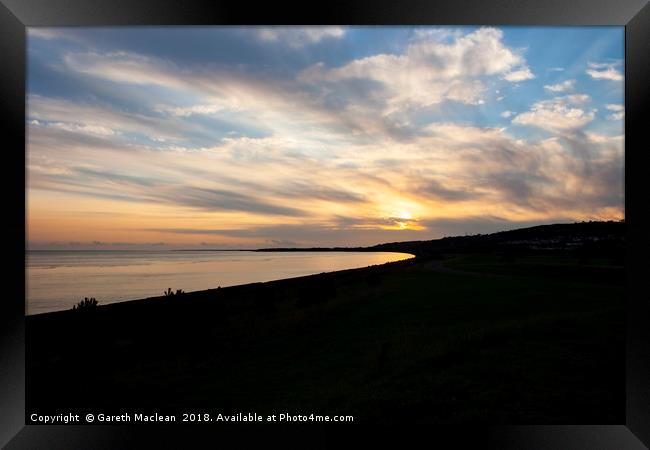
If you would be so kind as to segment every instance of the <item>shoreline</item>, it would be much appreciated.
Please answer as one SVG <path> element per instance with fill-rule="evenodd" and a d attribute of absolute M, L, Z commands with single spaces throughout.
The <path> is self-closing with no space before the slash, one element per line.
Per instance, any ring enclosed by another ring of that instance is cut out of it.
<path fill-rule="evenodd" d="M 405 261 L 420 261 L 434 259 L 442 259 L 443 255 L 475 253 L 500 255 L 503 260 L 513 261 L 530 252 L 551 255 L 572 255 L 580 260 L 587 259 L 592 255 L 600 253 L 612 255 L 621 263 L 624 245 L 625 222 L 580 222 L 571 224 L 552 224 L 499 232 L 485 235 L 458 236 L 426 241 L 416 241 L 396 242 L 381 244 L 370 247 L 341 247 L 257 249 L 253 252 L 279 253 L 284 252 L 303 252 L 326 253 L 338 252 L 381 253 L 398 253 L 412 255 L 408 258 L 384 264 L 394 264 Z M 186 292 L 182 298 L 205 296 L 219 289 L 231 289 L 264 284 L 286 282 L 327 274 L 337 274 L 352 270 L 369 270 L 377 264 L 353 269 L 345 269 L 266 281 L 253 282 L 220 288 L 212 288 Z M 101 311 L 112 305 L 153 302 L 168 297 L 162 296 L 153 296 L 99 305 Z M 28 318 L 50 314 L 62 314 L 72 309 L 24 315 Z M 221 250 L 197 249 L 196 252 L 223 251 Z M 252 251 L 250 250 L 228 250 L 232 251 Z"/>
<path fill-rule="evenodd" d="M 273 280 L 252 282 L 223 287 L 219 286 L 212 288 L 193 291 L 187 291 L 182 294 L 182 299 L 187 299 L 193 297 L 208 295 L 212 293 L 261 285 L 306 279 L 323 275 L 332 274 L 341 274 L 351 271 L 361 271 L 373 268 L 386 266 L 392 264 L 397 264 L 406 261 L 414 261 L 418 257 L 412 253 L 404 252 L 377 250 L 373 250 L 373 252 L 382 253 L 400 253 L 412 256 L 400 260 L 360 267 L 321 272 L 305 275 L 277 279 Z M 110 303 L 98 304 L 97 307 L 103 310 L 108 307 L 114 307 L 118 305 L 123 305 L 142 302 L 154 302 L 168 299 L 168 297 L 162 295 L 112 302 Z M 40 317 L 59 314 L 59 315 L 75 313 L 72 308 L 62 310 L 42 312 L 30 314 L 25 314 L 25 317 Z M 322 250 L 326 252 L 335 250 Z M 281 250 L 285 252 L 290 250 Z"/>
<path fill-rule="evenodd" d="M 37 252 L 105 252 L 115 253 L 120 252 L 124 253 L 129 252 L 149 252 L 153 253 L 174 252 L 365 252 L 380 252 L 401 253 L 396 251 L 388 251 L 373 247 L 311 247 L 307 248 L 268 248 L 246 249 L 178 249 L 174 248 L 158 250 L 160 249 L 26 249 L 26 253 Z M 400 244 L 403 242 L 399 242 L 395 244 Z M 388 245 L 386 244 L 377 244 L 380 245 Z"/>
<path fill-rule="evenodd" d="M 569 249 L 549 251 L 530 248 L 526 253 L 509 253 L 500 247 L 450 250 L 377 265 L 185 293 L 179 296 L 159 296 L 104 305 L 81 311 L 67 310 L 26 316 L 26 344 L 29 348 L 25 379 L 30 388 L 26 404 L 30 410 L 52 411 L 64 404 L 118 414 L 126 409 L 139 410 L 148 406 L 199 408 L 209 403 L 214 412 L 246 410 L 268 415 L 282 409 L 297 414 L 307 406 L 312 410 L 351 415 L 363 422 L 395 423 L 409 421 L 426 409 L 425 423 L 569 423 L 588 416 L 593 422 L 614 423 L 623 419 L 624 372 L 617 363 L 624 351 L 625 272 L 618 251 L 605 244 L 587 256 Z"/>

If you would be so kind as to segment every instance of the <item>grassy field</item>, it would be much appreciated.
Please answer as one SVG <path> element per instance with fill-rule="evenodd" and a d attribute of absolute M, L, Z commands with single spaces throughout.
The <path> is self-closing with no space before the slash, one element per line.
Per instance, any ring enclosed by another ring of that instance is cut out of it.
<path fill-rule="evenodd" d="M 27 410 L 100 405 L 106 410 L 133 407 L 186 407 L 200 411 L 354 415 L 357 422 L 490 423 L 596 424 L 624 423 L 624 287 L 622 267 L 605 258 L 583 261 L 567 256 L 527 256 L 513 260 L 493 254 L 446 255 L 442 262 L 421 258 L 368 268 L 312 276 L 99 307 L 95 311 L 51 313 L 27 318 Z"/>

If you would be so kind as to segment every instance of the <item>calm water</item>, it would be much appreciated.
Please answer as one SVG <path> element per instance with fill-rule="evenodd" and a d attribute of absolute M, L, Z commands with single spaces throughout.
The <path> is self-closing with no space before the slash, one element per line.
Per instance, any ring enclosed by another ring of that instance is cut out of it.
<path fill-rule="evenodd" d="M 103 304 L 162 295 L 167 288 L 182 289 L 187 292 L 254 282 L 260 282 L 338 270 L 361 267 L 406 259 L 412 256 L 404 253 L 371 252 L 283 252 L 171 251 L 32 251 L 27 253 L 27 290 L 26 315 L 68 309 L 84 297 L 94 297 Z"/>

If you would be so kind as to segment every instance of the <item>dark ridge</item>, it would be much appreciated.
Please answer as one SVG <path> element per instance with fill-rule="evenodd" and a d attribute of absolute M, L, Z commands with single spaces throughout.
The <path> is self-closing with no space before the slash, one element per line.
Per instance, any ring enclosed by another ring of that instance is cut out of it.
<path fill-rule="evenodd" d="M 245 410 L 265 415 L 281 413 L 350 414 L 357 423 L 501 424 L 622 423 L 625 419 L 625 320 L 624 223 L 594 222 L 543 226 L 492 234 L 378 245 L 364 250 L 410 252 L 419 256 L 392 263 L 267 282 L 183 293 L 146 299 L 26 317 L 26 410 L 55 415 L 61 411 L 100 411 L 106 414 L 146 411 L 178 415 L 180 411 L 234 414 Z"/>
<path fill-rule="evenodd" d="M 353 251 L 357 252 L 372 251 L 379 251 L 409 253 L 418 256 L 434 256 L 442 252 L 478 252 L 511 249 L 527 250 L 582 250 L 596 247 L 600 250 L 610 249 L 623 251 L 625 232 L 625 222 L 604 221 L 592 221 L 567 224 L 552 224 L 492 233 L 449 237 L 433 240 L 384 243 L 369 247 L 297 248 L 267 248 L 255 250 L 268 252 L 299 251 Z"/>

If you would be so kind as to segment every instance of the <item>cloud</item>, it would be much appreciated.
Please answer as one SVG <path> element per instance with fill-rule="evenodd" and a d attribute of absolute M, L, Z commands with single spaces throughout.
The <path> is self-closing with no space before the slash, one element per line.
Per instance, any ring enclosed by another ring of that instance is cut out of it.
<path fill-rule="evenodd" d="M 427 180 L 425 183 L 419 186 L 418 192 L 426 196 L 430 196 L 438 200 L 451 201 L 460 201 L 472 199 L 476 199 L 482 196 L 483 194 L 472 189 L 464 189 L 456 188 L 456 189 L 446 186 L 437 180 Z"/>
<path fill-rule="evenodd" d="M 577 106 L 589 101 L 589 96 L 582 94 L 575 94 L 562 97 L 557 97 L 551 100 L 545 100 L 537 102 L 533 104 L 530 111 L 522 113 L 514 117 L 512 123 L 520 125 L 532 126 L 544 129 L 548 131 L 563 131 L 579 129 L 594 119 L 596 110 L 595 109 L 585 110 Z"/>
<path fill-rule="evenodd" d="M 66 40 L 78 43 L 82 41 L 78 36 L 70 32 L 70 29 L 62 28 L 55 28 L 35 27 L 27 27 L 27 37 L 30 39 L 34 38 L 48 41 L 55 40 Z"/>
<path fill-rule="evenodd" d="M 173 72 L 176 66 L 171 62 L 128 51 L 117 51 L 105 52 L 89 51 L 87 52 L 69 52 L 63 56 L 63 61 L 66 67 L 76 72 L 116 82 L 139 85 L 156 85 L 165 86 L 171 89 L 183 90 L 188 86 L 188 82 L 174 76 Z"/>
<path fill-rule="evenodd" d="M 165 233 L 194 236 L 221 236 L 225 238 L 235 238 L 246 239 L 255 246 L 268 246 L 269 242 L 276 242 L 275 246 L 285 246 L 277 243 L 282 242 L 300 243 L 300 246 L 318 246 L 322 247 L 333 246 L 346 246 L 373 245 L 386 242 L 418 239 L 421 236 L 418 231 L 398 228 L 389 229 L 358 227 L 344 227 L 333 224 L 332 225 L 315 223 L 300 225 L 286 223 L 277 225 L 246 228 L 230 229 L 154 228 L 143 230 L 159 233 Z"/>
<path fill-rule="evenodd" d="M 165 189 L 157 189 L 149 194 L 152 199 L 185 207 L 197 208 L 208 211 L 238 211 L 268 215 L 291 216 L 305 216 L 307 212 L 288 206 L 284 206 L 267 201 L 257 196 L 252 196 L 233 190 L 188 186 L 178 186 Z"/>
<path fill-rule="evenodd" d="M 283 160 L 282 140 L 262 139 L 266 160 L 254 166 L 237 158 L 238 140 L 213 149 L 179 154 L 163 153 L 154 158 L 147 151 L 131 150 L 129 170 L 119 169 L 121 158 L 114 158 L 116 167 L 79 166 L 80 158 L 71 156 L 70 164 L 52 173 L 36 173 L 32 168 L 33 162 L 49 168 L 48 162 L 35 159 L 33 146 L 28 153 L 30 168 L 30 193 L 35 188 L 84 195 L 99 203 L 102 198 L 129 202 L 144 212 L 152 205 L 170 213 L 179 214 L 186 226 L 159 226 L 156 232 L 182 236 L 220 235 L 228 242 L 255 242 L 259 246 L 270 240 L 289 240 L 307 245 L 367 245 L 394 240 L 433 238 L 441 236 L 427 226 L 438 217 L 476 215 L 488 205 L 507 221 L 536 220 L 543 222 L 544 218 L 576 215 L 583 211 L 594 214 L 604 208 L 621 208 L 623 188 L 619 189 L 617 175 L 622 176 L 622 139 L 593 134 L 576 134 L 570 142 L 556 137 L 541 142 L 516 140 L 502 128 L 485 128 L 446 123 L 432 124 L 415 140 L 400 144 L 376 143 L 328 152 L 328 159 Z M 97 149 L 78 152 L 84 161 L 95 156 Z M 197 210 L 204 219 L 201 227 L 192 216 L 191 210 Z M 210 228 L 211 222 L 225 225 Z M 110 164 L 111 158 L 102 158 L 105 164 Z M 97 240 L 110 241 L 98 235 Z M 612 184 L 607 192 L 606 182 Z"/>
<path fill-rule="evenodd" d="M 595 79 L 601 79 L 613 81 L 623 81 L 623 74 L 616 69 L 616 66 L 620 65 L 620 62 L 610 63 L 593 63 L 589 62 L 588 65 L 589 69 L 586 70 L 586 73 Z"/>
<path fill-rule="evenodd" d="M 541 173 L 535 171 L 531 172 L 510 168 L 509 170 L 505 170 L 489 174 L 483 177 L 482 184 L 483 188 L 498 192 L 499 196 L 510 203 L 532 209 L 544 211 L 547 207 L 543 203 L 543 197 L 540 193 L 546 185 L 550 184 L 550 179 Z"/>
<path fill-rule="evenodd" d="M 77 174 L 84 175 L 95 178 L 107 180 L 113 183 L 123 183 L 140 186 L 151 187 L 158 185 L 161 181 L 154 178 L 135 175 L 130 175 L 118 173 L 107 172 L 89 168 L 79 167 L 74 169 Z"/>
<path fill-rule="evenodd" d="M 127 150 L 133 147 L 132 143 L 124 139 L 124 136 L 117 132 L 101 134 L 91 133 L 84 126 L 74 127 L 48 126 L 47 122 L 37 124 L 33 123 L 29 123 L 27 131 L 27 144 L 29 148 L 34 150 L 36 154 L 46 155 L 50 154 L 58 158 L 64 153 L 73 154 L 80 153 L 89 148 L 105 151 L 110 150 L 118 152 Z"/>
<path fill-rule="evenodd" d="M 544 89 L 554 93 L 560 93 L 569 91 L 573 91 L 575 84 L 576 80 L 566 80 L 557 84 L 551 85 L 544 85 Z"/>
<path fill-rule="evenodd" d="M 271 124 L 275 131 L 302 130 L 315 126 L 328 128 L 338 133 L 345 131 L 360 138 L 382 135 L 399 140 L 410 139 L 415 131 L 412 122 L 419 110 L 447 101 L 470 105 L 484 105 L 486 88 L 485 77 L 503 75 L 517 79 L 531 76 L 521 50 L 507 48 L 503 42 L 503 32 L 493 28 L 481 28 L 470 33 L 455 30 L 443 33 L 417 33 L 400 54 L 382 53 L 353 60 L 339 67 L 327 68 L 324 63 L 315 64 L 298 73 L 296 79 L 277 79 L 242 66 L 209 65 L 180 67 L 171 61 L 128 51 L 97 52 L 68 52 L 63 58 L 66 69 L 85 76 L 101 79 L 128 86 L 151 86 L 168 90 L 173 97 L 184 95 L 202 100 L 194 104 L 185 105 L 159 103 L 153 106 L 154 115 L 144 118 L 141 113 L 122 125 L 138 129 L 152 139 L 170 141 L 181 139 L 190 132 L 212 136 L 215 132 L 197 121 L 196 116 L 228 117 L 232 128 L 253 123 L 261 125 Z M 309 41 L 328 35 L 341 35 L 337 28 L 318 27 L 313 29 L 279 27 L 257 30 L 269 39 L 280 39 L 285 33 L 305 35 Z M 154 129 L 166 131 L 166 135 L 154 134 Z M 98 117 L 92 114 L 83 114 L 87 118 Z M 182 132 L 170 134 L 175 128 Z"/>
<path fill-rule="evenodd" d="M 177 107 L 165 105 L 161 105 L 154 108 L 154 111 L 169 114 L 180 117 L 188 117 L 197 114 L 209 115 L 221 112 L 227 109 L 225 105 L 211 104 L 200 104 L 184 107 Z"/>
<path fill-rule="evenodd" d="M 32 120 L 37 120 L 32 125 L 54 128 L 80 134 L 92 135 L 109 137 L 125 133 L 137 133 L 178 142 L 187 141 L 189 133 L 200 130 L 197 126 L 189 123 L 176 121 L 139 112 L 126 111 L 85 102 L 75 102 L 66 99 L 45 97 L 38 95 L 28 95 L 27 115 Z"/>
<path fill-rule="evenodd" d="M 310 45 L 316 44 L 324 40 L 333 39 L 342 39 L 346 34 L 346 29 L 342 27 L 336 26 L 302 27 L 279 27 L 261 28 L 256 30 L 257 36 L 261 41 L 270 42 L 282 42 L 294 48 L 301 48 Z"/>
<path fill-rule="evenodd" d="M 57 39 L 66 36 L 66 34 L 51 28 L 27 27 L 27 33 L 28 37 L 32 38 L 36 38 L 48 40 Z"/>
<path fill-rule="evenodd" d="M 549 214 L 554 211 L 559 215 L 561 210 L 566 217 L 575 216 L 575 210 L 609 208 L 622 205 L 623 193 L 621 181 L 623 174 L 623 142 L 620 136 L 608 136 L 585 133 L 575 130 L 538 142 L 517 140 L 501 129 L 496 129 L 443 125 L 435 136 L 444 139 L 427 141 L 430 148 L 447 145 L 446 154 L 455 153 L 457 164 L 448 164 L 444 175 L 456 181 L 456 190 L 462 190 L 468 193 L 467 200 L 479 199 L 481 204 L 508 205 L 509 213 L 505 215 L 512 219 L 512 207 L 521 208 L 528 213 Z M 608 179 L 616 181 L 608 192 L 607 182 L 597 177 L 597 173 L 607 174 Z"/>
<path fill-rule="evenodd" d="M 171 91 L 166 93 L 168 97 L 194 98 L 201 99 L 202 103 L 186 106 L 155 104 L 154 111 L 185 117 L 194 114 L 212 114 L 219 111 L 266 110 L 296 102 L 300 96 L 287 87 L 286 82 L 248 70 L 244 67 L 238 66 L 233 67 L 209 64 L 189 66 L 181 66 L 171 61 L 132 52 L 115 51 L 111 52 L 94 52 L 68 53 L 63 57 L 67 69 L 85 75 L 129 86 L 152 86 Z"/>
<path fill-rule="evenodd" d="M 347 190 L 334 188 L 317 184 L 313 182 L 306 182 L 292 182 L 278 188 L 274 193 L 285 198 L 307 198 L 339 203 L 347 203 L 362 202 L 366 201 L 366 196 Z"/>
<path fill-rule="evenodd" d="M 590 142 L 598 144 L 604 144 L 613 145 L 616 147 L 620 146 L 621 151 L 622 148 L 624 137 L 623 135 L 603 135 L 591 132 L 585 132 L 584 136 L 587 142 Z"/>
<path fill-rule="evenodd" d="M 56 122 L 51 122 L 47 124 L 42 124 L 37 121 L 31 125 L 41 125 L 77 133 L 104 136 L 111 136 L 119 133 L 112 129 L 105 126 L 88 124 L 87 124 Z"/>
<path fill-rule="evenodd" d="M 381 89 L 374 89 L 375 100 L 381 95 L 385 113 L 406 110 L 413 107 L 427 107 L 448 100 L 472 105 L 481 104 L 486 87 L 480 78 L 502 74 L 515 79 L 528 79 L 532 76 L 520 51 L 510 49 L 504 45 L 502 31 L 492 28 L 481 28 L 470 33 L 416 33 L 415 37 L 401 53 L 395 54 L 382 53 L 354 60 L 340 67 L 327 68 L 324 63 L 315 64 L 301 72 L 297 80 L 316 86 L 334 86 L 350 80 L 364 80 L 376 83 Z"/>
<path fill-rule="evenodd" d="M 620 104 L 607 104 L 606 107 L 606 109 L 613 111 L 620 112 L 624 111 L 624 105 Z"/>
<path fill-rule="evenodd" d="M 290 247 L 294 248 L 296 247 L 300 247 L 301 244 L 295 241 L 283 239 L 280 240 L 276 239 L 272 239 L 267 241 L 269 244 L 275 247 Z"/>
<path fill-rule="evenodd" d="M 611 114 L 607 116 L 608 120 L 612 120 L 619 121 L 624 119 L 625 115 L 625 113 L 623 112 L 619 112 L 617 113 Z"/>
<path fill-rule="evenodd" d="M 607 116 L 608 120 L 623 120 L 625 116 L 624 107 L 624 105 L 620 104 L 608 104 L 605 106 L 607 110 L 614 111 L 614 113 Z"/>
<path fill-rule="evenodd" d="M 143 250 L 158 249 L 162 247 L 172 247 L 164 242 L 107 242 L 94 240 L 85 242 L 77 241 L 31 241 L 27 243 L 29 250 L 63 250 L 73 248 L 76 250 L 109 250 L 117 248 L 129 248 L 129 250 Z"/>
<path fill-rule="evenodd" d="M 525 68 L 507 73 L 503 78 L 508 81 L 513 82 L 518 82 L 527 80 L 535 78 L 534 74 L 530 70 L 529 68 L 525 67 Z"/>
<path fill-rule="evenodd" d="M 279 50 L 286 64 L 279 69 L 241 54 L 179 61 L 128 50 L 101 51 L 106 45 L 89 46 L 81 52 L 64 47 L 56 54 L 58 75 L 88 81 L 88 89 L 70 98 L 28 94 L 28 215 L 38 221 L 49 216 L 69 225 L 68 236 L 59 237 L 57 227 L 28 227 L 40 240 L 73 240 L 113 242 L 132 240 L 200 243 L 208 234 L 224 245 L 276 245 L 288 241 L 309 245 L 367 245 L 394 240 L 434 238 L 454 230 L 443 227 L 445 220 L 471 221 L 489 211 L 497 228 L 512 223 L 539 223 L 565 217 L 579 219 L 586 216 L 618 217 L 623 211 L 622 182 L 623 146 L 621 137 L 583 132 L 583 127 L 597 118 L 588 95 L 573 92 L 565 82 L 546 86 L 556 98 L 532 98 L 529 109 L 494 102 L 492 95 L 517 102 L 508 80 L 528 79 L 532 74 L 522 50 L 507 46 L 502 32 L 493 28 L 467 29 L 416 29 L 399 48 L 392 45 L 374 53 L 346 51 L 352 39 L 295 52 L 277 47 L 292 45 L 291 34 L 269 34 L 264 44 L 257 33 L 245 41 L 271 53 Z M 478 126 L 477 122 L 502 125 L 498 115 L 514 123 L 546 130 Z M 300 37 L 323 42 L 357 36 Z M 624 114 L 623 107 L 602 107 L 609 116 Z M 107 232 L 105 216 L 119 224 Z M 536 81 L 531 94 L 538 94 L 543 83 Z M 133 94 L 138 101 L 123 101 Z M 483 109 L 474 107 L 493 100 Z"/>
<path fill-rule="evenodd" d="M 362 133 L 399 134 L 399 129 L 392 124 L 389 117 L 376 117 L 373 110 L 360 115 L 358 109 L 342 110 L 341 103 L 350 104 L 373 95 L 373 86 L 354 85 L 339 87 L 334 97 L 324 97 L 317 94 L 312 86 L 304 85 L 295 79 L 277 78 L 244 66 L 226 66 L 210 64 L 181 67 L 170 61 L 131 52 L 100 52 L 68 53 L 64 59 L 67 69 L 83 75 L 109 81 L 127 87 L 145 86 L 164 90 L 168 98 L 201 99 L 197 103 L 188 105 L 166 104 L 158 101 L 152 107 L 154 113 L 146 117 L 141 114 L 114 111 L 119 115 L 132 120 L 122 121 L 122 125 L 132 128 L 147 128 L 143 132 L 149 136 L 171 140 L 179 140 L 193 132 L 210 135 L 212 129 L 192 119 L 201 115 L 228 117 L 232 124 L 232 128 L 250 128 L 252 124 L 269 134 L 269 128 L 284 133 L 302 133 L 315 126 Z M 448 86 L 453 95 L 461 95 L 462 91 L 456 86 Z M 88 111 L 83 116 L 91 120 L 98 116 Z M 172 135 L 168 131 L 182 129 L 183 133 Z"/>

